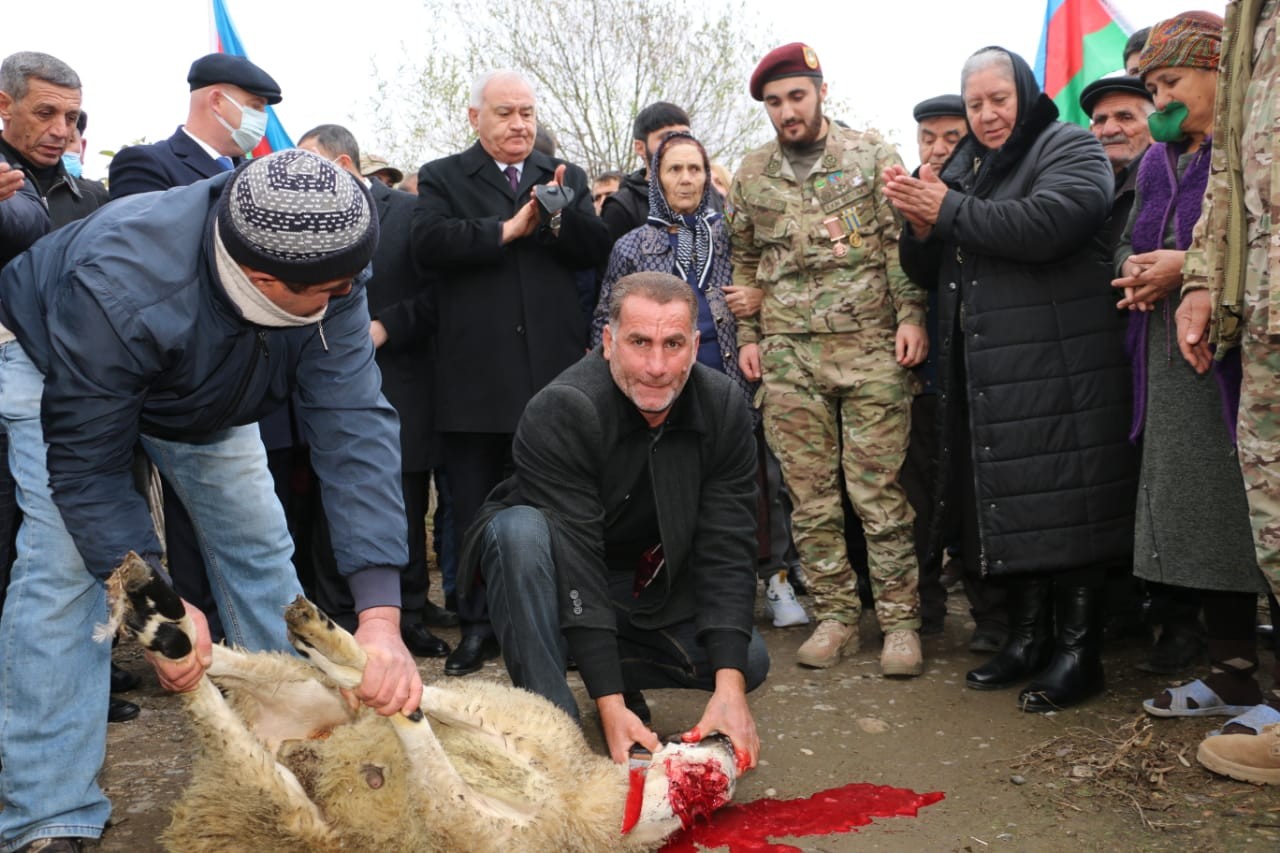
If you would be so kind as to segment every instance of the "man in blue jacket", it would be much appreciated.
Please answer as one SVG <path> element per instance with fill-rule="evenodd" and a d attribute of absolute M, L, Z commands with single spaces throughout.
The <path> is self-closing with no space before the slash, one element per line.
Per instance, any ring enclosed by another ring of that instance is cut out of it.
<path fill-rule="evenodd" d="M 252 650 L 288 648 L 280 609 L 299 593 L 283 511 L 276 499 L 255 421 L 294 396 L 326 497 L 338 565 L 350 585 L 360 623 L 355 636 L 371 657 L 358 697 L 383 714 L 413 710 L 421 699 L 421 680 L 399 634 L 399 569 L 407 559 L 396 414 L 380 393 L 361 274 L 378 242 L 378 222 L 367 191 L 347 173 L 309 152 L 289 150 L 255 160 L 236 171 L 192 186 L 119 200 L 99 215 L 68 225 L 7 265 L 0 278 L 0 422 L 10 437 L 10 460 L 25 515 L 0 635 L 5 665 L 0 673 L 0 850 L 79 851 L 80 839 L 100 836 L 111 806 L 94 781 L 104 757 L 107 698 L 110 645 L 92 642 L 93 628 L 107 617 L 102 581 L 131 549 L 158 568 L 161 551 L 145 501 L 132 487 L 131 460 L 138 440 L 177 490 L 196 525 L 228 641 Z M 162 686 L 177 691 L 193 689 L 209 662 L 208 628 L 201 613 L 187 605 L 200 639 L 188 659 L 155 664 Z"/>

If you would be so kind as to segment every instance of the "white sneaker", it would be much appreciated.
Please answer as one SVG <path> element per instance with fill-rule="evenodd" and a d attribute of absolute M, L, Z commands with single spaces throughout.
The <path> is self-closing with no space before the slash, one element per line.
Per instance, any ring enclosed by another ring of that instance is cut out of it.
<path fill-rule="evenodd" d="M 788 627 L 808 624 L 810 620 L 803 607 L 798 601 L 791 585 L 787 580 L 785 571 L 780 571 L 770 578 L 766 587 L 764 608 L 766 615 L 770 617 L 775 627 Z"/>

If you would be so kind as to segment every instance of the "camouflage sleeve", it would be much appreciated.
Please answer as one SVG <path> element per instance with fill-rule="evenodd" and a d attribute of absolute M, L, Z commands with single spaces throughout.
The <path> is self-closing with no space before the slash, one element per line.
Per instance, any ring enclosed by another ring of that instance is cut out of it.
<path fill-rule="evenodd" d="M 735 287 L 759 287 L 756 278 L 761 254 L 755 239 L 751 215 L 746 199 L 743 184 L 743 170 L 740 169 L 732 183 L 726 213 L 731 248 L 732 282 Z M 738 319 L 737 335 L 739 346 L 757 343 L 761 336 L 760 317 L 758 313 L 751 317 Z"/>
<path fill-rule="evenodd" d="M 1212 274 L 1213 266 L 1216 262 L 1218 253 L 1212 242 L 1206 240 L 1207 235 L 1216 223 L 1213 202 L 1215 186 L 1220 184 L 1219 175 L 1213 174 L 1210 179 L 1203 196 L 1201 216 L 1194 227 L 1192 241 L 1184 256 L 1182 296 L 1196 290 L 1210 289 L 1210 281 L 1221 278 Z M 1225 232 L 1222 236 L 1225 242 Z"/>
<path fill-rule="evenodd" d="M 899 254 L 899 245 L 902 229 L 902 222 L 896 210 L 883 195 L 883 172 L 891 166 L 902 166 L 902 161 L 895 150 L 887 144 L 881 144 L 877 148 L 873 186 L 873 202 L 881 233 L 885 267 L 897 325 L 910 324 L 924 327 L 926 320 L 926 299 L 923 290 L 908 277 L 901 266 Z"/>

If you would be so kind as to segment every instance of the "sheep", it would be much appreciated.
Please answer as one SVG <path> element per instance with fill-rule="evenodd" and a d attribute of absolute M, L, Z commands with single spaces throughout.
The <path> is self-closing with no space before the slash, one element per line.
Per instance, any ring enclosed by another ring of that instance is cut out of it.
<path fill-rule="evenodd" d="M 353 709 L 342 694 L 360 683 L 366 656 L 353 637 L 300 595 L 284 614 L 297 653 L 256 653 L 215 645 L 211 666 L 194 691 L 182 695 L 201 741 L 190 784 L 173 810 L 173 820 L 160 840 L 167 850 L 185 853 L 262 850 L 297 851 L 653 851 L 672 833 L 731 800 L 737 773 L 731 745 L 723 738 L 709 738 L 698 744 L 667 744 L 644 769 L 631 771 L 591 751 L 575 721 L 547 700 L 518 688 L 480 680 L 425 687 L 419 712 L 383 717 L 364 707 Z M 132 552 L 107 582 L 113 615 L 100 636 L 122 629 L 155 654 L 181 659 L 192 647 L 194 632 L 177 595 Z"/>

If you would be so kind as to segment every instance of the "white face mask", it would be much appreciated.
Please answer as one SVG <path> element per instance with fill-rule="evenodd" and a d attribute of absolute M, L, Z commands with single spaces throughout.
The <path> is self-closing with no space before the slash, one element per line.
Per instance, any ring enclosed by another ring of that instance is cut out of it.
<path fill-rule="evenodd" d="M 231 132 L 232 141 L 245 153 L 251 152 L 262 138 L 265 133 L 267 125 L 267 115 L 265 111 L 243 106 L 224 92 L 223 96 L 240 110 L 241 116 L 239 127 L 233 127 L 215 111 L 214 116 L 222 126 Z"/>

